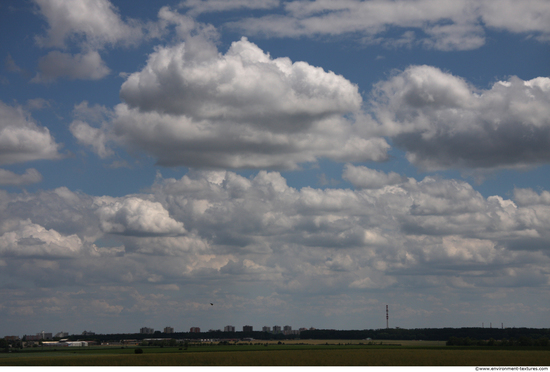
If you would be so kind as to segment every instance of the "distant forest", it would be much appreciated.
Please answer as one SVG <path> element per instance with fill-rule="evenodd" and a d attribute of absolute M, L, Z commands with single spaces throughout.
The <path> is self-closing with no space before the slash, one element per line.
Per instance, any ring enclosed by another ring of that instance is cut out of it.
<path fill-rule="evenodd" d="M 349 330 L 309 330 L 303 331 L 298 335 L 285 335 L 281 333 L 277 334 L 259 331 L 245 332 L 231 332 L 213 331 L 197 333 L 181 332 L 168 334 L 157 331 L 152 334 L 99 334 L 87 336 L 73 335 L 67 337 L 72 340 L 94 340 L 99 342 L 129 339 L 141 340 L 154 338 L 165 339 L 186 339 L 190 340 L 207 339 L 243 339 L 248 338 L 259 340 L 309 339 L 374 340 L 409 340 L 446 341 L 450 344 L 461 345 L 470 345 L 482 340 L 495 340 L 500 341 L 504 340 L 511 345 L 518 345 L 531 343 L 543 346 L 547 345 L 550 338 L 550 329 L 526 328 L 439 328 L 405 329 Z"/>

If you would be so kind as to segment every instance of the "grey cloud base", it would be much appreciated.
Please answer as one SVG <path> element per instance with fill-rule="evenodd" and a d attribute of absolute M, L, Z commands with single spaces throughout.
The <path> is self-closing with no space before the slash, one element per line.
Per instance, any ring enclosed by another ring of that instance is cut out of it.
<path fill-rule="evenodd" d="M 80 54 L 72 55 L 54 51 L 39 60 L 39 68 L 41 72 L 36 75 L 31 81 L 37 83 L 45 83 L 52 82 L 61 77 L 65 77 L 72 80 L 76 79 L 89 80 L 96 80 L 104 78 L 111 71 L 107 67 L 97 51 L 91 51 L 84 55 Z"/>
<path fill-rule="evenodd" d="M 372 103 L 376 118 L 382 124 L 384 133 L 392 138 L 394 143 L 407 151 L 407 160 L 424 170 L 457 169 L 483 169 L 516 168 L 544 164 L 550 162 L 550 78 L 540 77 L 527 81 L 512 76 L 508 81 L 499 81 L 487 90 L 479 90 L 460 78 L 430 66 L 412 66 L 388 80 L 377 84 L 374 91 L 376 97 Z"/>

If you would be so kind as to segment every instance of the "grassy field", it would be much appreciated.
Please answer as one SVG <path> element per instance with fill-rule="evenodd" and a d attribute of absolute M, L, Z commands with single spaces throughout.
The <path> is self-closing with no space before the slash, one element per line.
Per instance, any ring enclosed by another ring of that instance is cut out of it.
<path fill-rule="evenodd" d="M 176 348 L 143 347 L 144 354 L 134 354 L 134 348 L 95 347 L 73 350 L 69 349 L 0 354 L 0 366 L 484 366 L 550 366 L 550 349 L 503 349 L 444 347 L 440 343 L 412 341 L 385 341 L 391 345 L 359 345 L 360 341 L 326 340 L 320 341 L 304 340 L 282 344 L 272 343 L 267 346 L 261 345 L 222 345 L 191 347 L 187 350 Z M 306 342 L 310 345 L 300 345 Z"/>

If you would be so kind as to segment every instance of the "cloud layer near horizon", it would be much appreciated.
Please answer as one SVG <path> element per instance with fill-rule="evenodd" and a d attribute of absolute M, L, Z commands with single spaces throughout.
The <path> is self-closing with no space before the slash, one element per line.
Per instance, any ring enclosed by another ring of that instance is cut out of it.
<path fill-rule="evenodd" d="M 92 197 L 62 189 L 30 194 L 2 194 L 0 258 L 11 277 L 33 282 L 38 287 L 54 288 L 73 280 L 107 286 L 154 285 L 173 291 L 197 280 L 224 288 L 226 283 L 262 283 L 262 291 L 269 293 L 321 294 L 325 296 L 390 288 L 396 293 L 422 291 L 421 287 L 430 286 L 433 293 L 445 294 L 447 288 L 466 290 L 487 296 L 505 286 L 510 293 L 528 286 L 532 291 L 548 285 L 550 206 L 546 193 L 538 194 L 528 189 L 516 189 L 514 201 L 495 196 L 484 198 L 466 182 L 429 178 L 418 181 L 348 165 L 344 176 L 362 189 L 291 189 L 279 173 L 262 171 L 251 179 L 226 171 L 211 172 L 195 171 L 179 179 L 157 179 L 149 193 L 116 198 Z M 123 300 L 109 302 L 123 312 L 139 303 L 138 298 L 131 301 L 124 295 Z M 35 257 L 25 263 L 25 271 L 18 270 L 19 257 Z M 118 242 L 107 246 L 101 244 L 105 239 Z M 40 311 L 38 302 L 31 311 Z M 231 301 L 224 297 L 225 307 Z"/>

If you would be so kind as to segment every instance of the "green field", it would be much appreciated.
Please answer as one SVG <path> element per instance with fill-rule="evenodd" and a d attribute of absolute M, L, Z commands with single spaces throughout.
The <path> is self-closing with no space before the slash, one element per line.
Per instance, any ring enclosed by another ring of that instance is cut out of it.
<path fill-rule="evenodd" d="M 53 350 L 32 350 L 15 353 L 0 353 L 0 366 L 341 366 L 507 366 L 550 366 L 550 350 L 546 348 L 518 348 L 446 347 L 440 342 L 405 341 L 385 341 L 381 346 L 379 341 L 374 341 L 368 346 L 366 341 L 322 340 L 304 340 L 280 344 L 276 342 L 257 344 L 192 346 L 185 350 L 178 348 L 142 347 L 144 354 L 135 354 L 134 347 L 96 347 L 72 349 L 68 348 Z"/>

